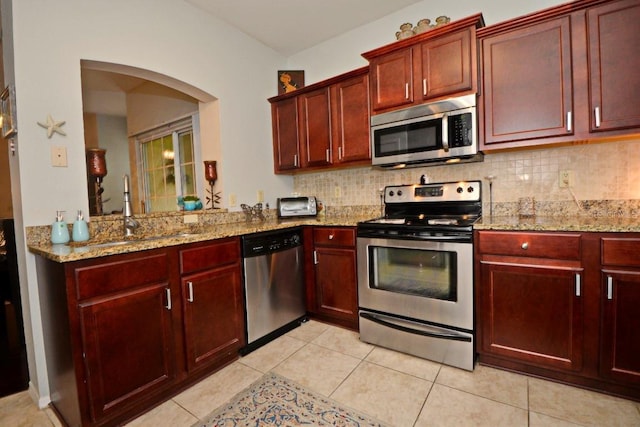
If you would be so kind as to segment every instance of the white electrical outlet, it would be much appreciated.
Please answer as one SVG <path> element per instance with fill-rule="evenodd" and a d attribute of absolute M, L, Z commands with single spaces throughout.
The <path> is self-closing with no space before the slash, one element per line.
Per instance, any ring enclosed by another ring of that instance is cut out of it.
<path fill-rule="evenodd" d="M 52 166 L 57 167 L 66 167 L 68 166 L 67 162 L 67 158 L 66 147 L 62 146 L 51 146 L 51 160 Z"/>
<path fill-rule="evenodd" d="M 237 204 L 237 198 L 236 194 L 233 193 L 229 195 L 229 206 L 231 207 L 235 207 Z"/>
<path fill-rule="evenodd" d="M 559 173 L 558 184 L 560 188 L 572 188 L 574 185 L 574 180 L 573 171 L 571 170 L 560 170 Z"/>
<path fill-rule="evenodd" d="M 264 202 L 264 191 L 262 190 L 258 190 L 257 193 L 257 202 L 260 203 Z"/>

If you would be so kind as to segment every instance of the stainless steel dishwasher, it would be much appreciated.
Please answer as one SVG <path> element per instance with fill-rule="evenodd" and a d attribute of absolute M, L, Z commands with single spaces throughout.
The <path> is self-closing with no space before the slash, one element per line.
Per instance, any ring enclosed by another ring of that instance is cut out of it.
<path fill-rule="evenodd" d="M 304 273 L 304 263 L 301 228 L 295 228 L 251 234 L 243 237 L 243 258 L 245 289 L 247 345 L 243 351 L 245 354 L 266 343 L 285 332 L 292 329 L 305 320 L 306 312 Z"/>

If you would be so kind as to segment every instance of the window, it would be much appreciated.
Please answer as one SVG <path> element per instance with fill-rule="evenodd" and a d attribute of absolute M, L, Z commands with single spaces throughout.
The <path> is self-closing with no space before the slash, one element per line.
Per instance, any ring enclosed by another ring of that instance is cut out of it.
<path fill-rule="evenodd" d="M 195 148 L 199 146 L 194 124 L 197 120 L 197 115 L 149 131 L 136 137 L 136 143 L 138 151 L 138 175 L 141 180 L 142 198 L 146 212 L 173 211 L 177 210 L 177 198 L 181 196 L 198 196 L 198 191 L 196 179 L 196 170 L 197 156 Z"/>

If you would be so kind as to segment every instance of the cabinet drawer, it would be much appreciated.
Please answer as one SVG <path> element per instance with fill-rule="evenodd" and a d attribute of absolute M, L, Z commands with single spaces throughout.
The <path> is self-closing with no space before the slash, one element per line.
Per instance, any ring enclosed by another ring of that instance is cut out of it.
<path fill-rule="evenodd" d="M 316 227 L 314 230 L 314 243 L 317 245 L 340 246 L 355 246 L 355 229 L 350 227 Z"/>
<path fill-rule="evenodd" d="M 240 247 L 238 239 L 233 238 L 194 247 L 180 251 L 180 263 L 181 273 L 183 274 L 210 268 L 221 265 L 234 263 L 240 261 Z"/>
<path fill-rule="evenodd" d="M 80 300 L 132 288 L 169 281 L 169 259 L 166 253 L 141 256 L 135 258 L 110 262 L 103 262 L 98 265 L 76 268 L 74 272 L 76 283 L 77 298 Z"/>
<path fill-rule="evenodd" d="M 640 238 L 601 238 L 602 258 L 602 265 L 627 266 L 635 266 L 640 267 Z"/>
<path fill-rule="evenodd" d="M 480 253 L 513 256 L 518 256 L 559 259 L 576 260 L 580 259 L 581 253 L 580 234 L 544 233 L 502 232 L 480 231 L 478 242 Z"/>

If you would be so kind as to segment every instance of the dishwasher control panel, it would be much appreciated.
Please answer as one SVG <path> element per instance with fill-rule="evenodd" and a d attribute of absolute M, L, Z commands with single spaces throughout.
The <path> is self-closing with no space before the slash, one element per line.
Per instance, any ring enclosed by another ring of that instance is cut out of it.
<path fill-rule="evenodd" d="M 279 230 L 253 234 L 249 235 L 243 237 L 243 257 L 249 257 L 258 256 L 297 247 L 302 245 L 302 233 L 300 229 Z"/>

